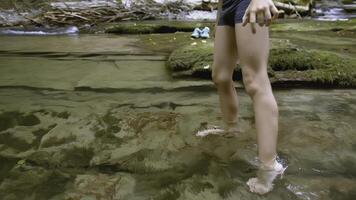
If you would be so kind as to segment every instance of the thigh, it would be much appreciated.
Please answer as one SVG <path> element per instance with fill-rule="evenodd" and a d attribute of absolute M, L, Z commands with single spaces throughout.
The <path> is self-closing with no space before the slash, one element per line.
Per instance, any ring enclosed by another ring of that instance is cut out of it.
<path fill-rule="evenodd" d="M 237 48 L 239 52 L 238 57 L 240 63 L 243 76 L 253 76 L 253 77 L 258 75 L 263 76 L 267 75 L 267 68 L 269 52 L 269 28 L 265 26 L 260 26 L 256 23 L 256 33 L 253 35 L 251 27 L 249 22 L 244 28 L 241 23 L 236 23 L 235 26 L 236 38 Z"/>
<path fill-rule="evenodd" d="M 222 25 L 224 26 L 218 25 L 220 26 L 216 26 L 215 32 L 214 45 L 213 57 L 214 63 L 212 68 L 212 72 L 213 76 L 219 74 L 223 73 L 227 73 L 232 76 L 233 71 L 236 65 L 237 57 L 237 49 L 235 35 L 235 28 L 227 25 Z"/>

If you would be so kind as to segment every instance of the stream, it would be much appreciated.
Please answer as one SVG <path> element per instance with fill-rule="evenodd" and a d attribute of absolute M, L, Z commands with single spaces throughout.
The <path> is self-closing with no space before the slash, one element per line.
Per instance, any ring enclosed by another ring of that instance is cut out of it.
<path fill-rule="evenodd" d="M 169 52 L 152 50 L 141 45 L 140 35 L 75 34 L 69 35 L 34 36 L 0 35 L 0 200 L 26 199 L 33 200 L 111 199 L 130 200 L 142 199 L 159 200 L 188 200 L 257 199 L 344 200 L 356 198 L 356 139 L 355 135 L 356 89 L 273 89 L 279 108 L 279 123 L 278 154 L 282 163 L 289 166 L 283 179 L 277 180 L 274 191 L 264 197 L 250 193 L 245 183 L 257 170 L 257 148 L 252 103 L 242 87 L 237 87 L 239 102 L 239 123 L 243 134 L 235 138 L 227 138 L 217 135 L 198 137 L 193 134 L 204 124 L 221 125 L 221 114 L 216 89 L 211 81 L 191 78 L 179 79 L 172 78 L 165 65 Z M 189 37 L 189 33 L 176 33 L 182 37 Z"/>

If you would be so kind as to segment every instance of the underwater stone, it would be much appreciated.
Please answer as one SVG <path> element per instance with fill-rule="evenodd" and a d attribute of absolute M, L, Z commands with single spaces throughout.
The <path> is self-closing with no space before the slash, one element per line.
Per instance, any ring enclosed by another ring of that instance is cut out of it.
<path fill-rule="evenodd" d="M 39 118 L 32 114 L 28 114 L 17 112 L 4 112 L 0 114 L 0 131 L 7 130 L 5 129 L 11 128 L 17 126 L 33 126 L 39 124 L 40 122 Z"/>

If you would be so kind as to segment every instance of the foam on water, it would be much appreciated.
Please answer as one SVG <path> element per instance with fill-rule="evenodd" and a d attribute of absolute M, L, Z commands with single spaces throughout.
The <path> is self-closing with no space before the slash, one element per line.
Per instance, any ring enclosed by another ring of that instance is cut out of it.
<path fill-rule="evenodd" d="M 216 20 L 217 14 L 217 10 L 211 11 L 213 12 L 209 11 L 194 10 L 187 13 L 182 14 L 176 17 L 179 19 L 192 20 Z"/>
<path fill-rule="evenodd" d="M 117 6 L 117 2 L 114 0 L 93 0 L 89 1 L 82 1 L 64 2 L 54 2 L 50 4 L 52 7 L 66 9 L 64 8 L 77 9 L 86 9 L 94 7 L 103 6 L 115 7 Z"/>
<path fill-rule="evenodd" d="M 37 29 L 32 30 L 14 29 L 6 29 L 0 30 L 0 36 L 1 34 L 8 35 L 56 35 L 71 34 L 75 34 L 79 32 L 79 29 L 75 26 L 71 26 L 66 28 L 52 29 L 43 29 L 35 30 Z"/>
<path fill-rule="evenodd" d="M 334 8 L 330 8 L 324 9 L 320 8 L 316 9 L 316 13 L 318 16 L 314 19 L 318 20 L 327 21 L 346 21 L 351 18 L 355 18 L 356 16 L 356 14 L 352 13 L 346 13 L 344 9 L 342 8 L 336 7 L 332 7 Z"/>

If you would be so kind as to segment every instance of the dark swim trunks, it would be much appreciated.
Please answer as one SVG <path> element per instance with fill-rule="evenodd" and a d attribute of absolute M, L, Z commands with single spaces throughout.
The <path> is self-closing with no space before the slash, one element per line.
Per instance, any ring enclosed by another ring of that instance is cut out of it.
<path fill-rule="evenodd" d="M 241 23 L 246 10 L 249 5 L 251 1 L 252 0 L 222 0 L 222 5 L 220 12 L 220 16 L 217 25 L 227 25 L 232 26 L 234 27 L 236 23 Z"/>

